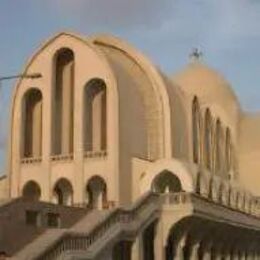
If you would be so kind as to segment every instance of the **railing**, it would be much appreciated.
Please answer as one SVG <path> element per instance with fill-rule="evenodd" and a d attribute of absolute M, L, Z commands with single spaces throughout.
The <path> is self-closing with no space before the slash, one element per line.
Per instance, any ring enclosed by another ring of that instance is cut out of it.
<path fill-rule="evenodd" d="M 77 250 L 83 250 L 85 251 L 99 239 L 109 230 L 117 224 L 129 224 L 134 221 L 139 219 L 143 212 L 145 210 L 151 206 L 155 207 L 156 203 L 160 202 L 159 196 L 155 194 L 150 193 L 134 204 L 134 206 L 127 209 L 123 209 L 119 208 L 111 213 L 103 222 L 92 229 L 88 234 L 68 233 L 66 234 L 52 246 L 50 247 L 44 252 L 34 259 L 43 260 L 48 260 L 57 259 L 62 253 L 66 251 Z"/>
<path fill-rule="evenodd" d="M 41 157 L 28 157 L 26 158 L 27 157 L 21 159 L 21 164 L 28 164 L 41 163 L 42 159 Z"/>
<path fill-rule="evenodd" d="M 58 155 L 52 155 L 51 158 L 52 161 L 69 161 L 73 160 L 73 154 L 60 154 Z"/>
<path fill-rule="evenodd" d="M 85 151 L 84 154 L 84 158 L 105 158 L 107 156 L 107 152 L 106 150 L 103 150 L 99 151 Z"/>
<path fill-rule="evenodd" d="M 192 201 L 191 197 L 191 193 L 184 192 L 181 192 L 177 193 L 169 193 L 163 194 L 161 195 L 162 201 L 162 203 L 166 205 L 169 204 L 169 205 L 174 204 L 176 205 L 189 203 Z"/>

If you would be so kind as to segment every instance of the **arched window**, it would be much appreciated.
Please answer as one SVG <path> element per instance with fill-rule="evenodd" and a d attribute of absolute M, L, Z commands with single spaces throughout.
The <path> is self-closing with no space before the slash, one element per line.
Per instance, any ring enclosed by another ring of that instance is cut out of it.
<path fill-rule="evenodd" d="M 223 159 L 222 151 L 223 141 L 223 137 L 222 126 L 220 120 L 218 119 L 216 123 L 215 140 L 215 170 L 217 174 L 222 174 L 222 170 L 223 162 L 222 157 Z"/>
<path fill-rule="evenodd" d="M 53 193 L 54 198 L 53 199 L 55 204 L 71 206 L 73 203 L 73 189 L 71 184 L 67 179 L 63 178 L 56 183 Z"/>
<path fill-rule="evenodd" d="M 192 107 L 192 122 L 193 140 L 193 159 L 194 163 L 199 163 L 200 159 L 200 118 L 199 105 L 197 97 L 196 96 L 193 100 Z"/>
<path fill-rule="evenodd" d="M 22 118 L 22 131 L 23 135 L 22 140 L 22 157 L 40 157 L 42 153 L 42 94 L 40 90 L 33 88 L 26 92 L 23 99 Z"/>
<path fill-rule="evenodd" d="M 23 188 L 22 195 L 23 198 L 33 201 L 39 201 L 41 196 L 41 190 L 39 185 L 34 181 L 30 181 L 26 183 Z"/>
<path fill-rule="evenodd" d="M 101 209 L 105 207 L 106 207 L 107 201 L 107 188 L 106 183 L 103 178 L 102 178 L 98 176 L 93 176 L 88 182 L 88 183 L 86 187 L 86 193 L 88 201 L 88 205 L 92 208 Z"/>
<path fill-rule="evenodd" d="M 204 161 L 207 168 L 207 169 L 211 170 L 212 168 L 212 121 L 211 114 L 209 109 L 207 109 L 205 113 L 204 130 Z"/>
<path fill-rule="evenodd" d="M 152 191 L 160 193 L 174 192 L 178 192 L 182 191 L 182 186 L 180 181 L 178 177 L 169 171 L 165 170 L 157 175 L 153 181 L 152 184 Z"/>
<path fill-rule="evenodd" d="M 53 105 L 52 128 L 52 152 L 54 155 L 63 154 L 68 154 L 73 152 L 73 120 L 74 94 L 74 56 L 73 52 L 69 49 L 65 48 L 58 51 L 55 61 L 55 72 L 53 96 Z"/>
<path fill-rule="evenodd" d="M 84 104 L 84 112 L 85 110 L 84 119 L 84 151 L 105 151 L 107 146 L 106 127 L 107 123 L 106 94 L 106 86 L 103 80 L 99 79 L 93 79 L 87 83 L 85 87 Z"/>
<path fill-rule="evenodd" d="M 225 142 L 225 155 L 226 169 L 228 173 L 231 170 L 232 166 L 232 145 L 230 129 L 228 128 L 226 129 Z"/>

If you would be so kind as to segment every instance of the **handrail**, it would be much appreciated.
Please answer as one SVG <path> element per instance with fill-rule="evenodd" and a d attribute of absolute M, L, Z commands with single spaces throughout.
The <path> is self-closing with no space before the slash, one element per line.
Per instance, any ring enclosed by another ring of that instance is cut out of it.
<path fill-rule="evenodd" d="M 38 260 L 55 259 L 65 251 L 70 250 L 86 250 L 108 231 L 111 227 L 117 224 L 128 224 L 137 219 L 138 216 L 142 213 L 143 209 L 147 208 L 152 205 L 158 201 L 159 203 L 159 195 L 152 193 L 148 193 L 135 203 L 133 207 L 127 209 L 119 208 L 115 210 L 100 224 L 95 227 L 87 234 L 80 234 L 71 232 L 69 233 L 65 233 L 58 241 L 35 258 Z"/>
<path fill-rule="evenodd" d="M 89 231 L 82 232 L 68 231 L 63 234 L 56 242 L 48 246 L 33 259 L 40 260 L 52 260 L 57 258 L 66 251 L 87 251 L 92 245 L 106 234 L 113 227 L 118 224 L 125 224 L 128 226 L 138 220 L 143 219 L 139 217 L 145 212 L 147 212 L 151 215 L 148 210 L 155 212 L 159 210 L 162 205 L 177 205 L 195 203 L 198 199 L 222 206 L 256 218 L 259 220 L 259 216 L 245 211 L 238 210 L 229 205 L 219 202 L 213 201 L 209 198 L 206 198 L 196 193 L 191 193 L 183 192 L 175 193 L 157 194 L 148 192 L 133 204 L 133 206 L 126 208 L 118 208 L 114 210 L 100 222 Z"/>

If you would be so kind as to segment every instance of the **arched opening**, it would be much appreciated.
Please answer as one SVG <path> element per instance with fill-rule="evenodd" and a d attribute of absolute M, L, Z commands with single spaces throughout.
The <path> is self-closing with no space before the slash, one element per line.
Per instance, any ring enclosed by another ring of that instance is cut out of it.
<path fill-rule="evenodd" d="M 130 241 L 125 240 L 121 240 L 116 242 L 112 249 L 112 259 L 115 260 L 131 260 L 132 258 L 131 254 L 132 242 Z M 106 258 L 105 258 L 103 259 L 108 259 Z"/>
<path fill-rule="evenodd" d="M 52 152 L 54 155 L 63 154 L 68 154 L 73 152 L 73 127 L 74 87 L 74 53 L 69 49 L 65 48 L 58 51 L 55 58 L 55 64 L 54 68 L 55 72 L 53 95 L 53 100 L 52 133 Z"/>
<path fill-rule="evenodd" d="M 154 247 L 156 231 L 157 226 L 157 222 L 156 221 L 152 223 L 143 231 L 142 237 L 143 243 L 143 260 L 155 260 L 155 254 Z"/>
<path fill-rule="evenodd" d="M 166 170 L 157 175 L 154 179 L 152 183 L 152 191 L 159 193 L 165 193 L 170 192 L 170 193 L 183 191 L 182 190 L 182 186 L 180 181 L 178 177 L 171 172 Z"/>
<path fill-rule="evenodd" d="M 200 159 L 200 114 L 199 105 L 197 97 L 196 96 L 193 100 L 192 107 L 192 119 L 193 143 L 193 159 L 194 163 L 199 163 Z"/>
<path fill-rule="evenodd" d="M 222 173 L 222 167 L 223 159 L 222 161 L 223 156 L 222 152 L 223 138 L 222 126 L 220 120 L 218 119 L 216 123 L 215 141 L 215 170 L 216 174 L 221 175 Z"/>
<path fill-rule="evenodd" d="M 226 171 L 229 172 L 231 170 L 232 166 L 232 145 L 230 129 L 228 128 L 226 129 L 225 142 L 225 157 Z"/>
<path fill-rule="evenodd" d="M 42 94 L 40 90 L 34 88 L 27 91 L 24 96 L 22 106 L 23 104 L 22 113 L 22 131 L 23 135 L 22 140 L 22 157 L 40 157 L 42 153 Z"/>
<path fill-rule="evenodd" d="M 71 184 L 67 179 L 61 178 L 56 184 L 54 188 L 53 195 L 54 204 L 55 203 L 61 205 L 71 206 L 73 203 L 73 189 Z"/>
<path fill-rule="evenodd" d="M 106 90 L 106 86 L 103 80 L 99 79 L 92 79 L 86 84 L 84 94 L 84 151 L 106 151 L 107 142 L 106 131 L 107 119 L 106 102 L 107 104 Z"/>
<path fill-rule="evenodd" d="M 89 180 L 87 185 L 86 188 L 86 193 L 88 201 L 88 205 L 92 208 L 99 209 L 105 208 L 107 204 L 107 187 L 105 182 L 102 178 L 98 176 L 94 176 Z"/>
<path fill-rule="evenodd" d="M 204 134 L 204 162 L 207 169 L 211 170 L 212 168 L 212 121 L 211 114 L 209 109 L 207 109 L 205 113 Z"/>
<path fill-rule="evenodd" d="M 35 201 L 39 201 L 41 196 L 41 190 L 39 185 L 34 181 L 29 181 L 24 185 L 22 193 L 22 197 L 28 200 Z"/>

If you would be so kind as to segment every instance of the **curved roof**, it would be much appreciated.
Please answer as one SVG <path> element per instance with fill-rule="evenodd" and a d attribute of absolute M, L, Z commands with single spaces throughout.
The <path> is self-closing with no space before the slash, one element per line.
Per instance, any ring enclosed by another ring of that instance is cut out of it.
<path fill-rule="evenodd" d="M 205 103 L 218 105 L 226 111 L 230 113 L 230 109 L 238 110 L 240 107 L 238 100 L 229 83 L 224 79 L 224 77 L 214 70 L 210 68 L 204 64 L 200 62 L 193 62 L 184 69 L 178 73 L 173 76 L 172 79 L 175 83 L 181 87 L 188 93 L 192 95 L 197 96 Z"/>

